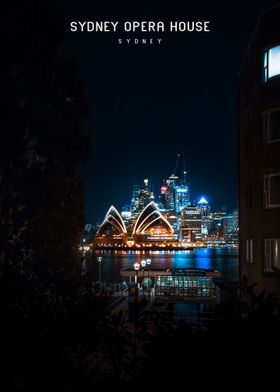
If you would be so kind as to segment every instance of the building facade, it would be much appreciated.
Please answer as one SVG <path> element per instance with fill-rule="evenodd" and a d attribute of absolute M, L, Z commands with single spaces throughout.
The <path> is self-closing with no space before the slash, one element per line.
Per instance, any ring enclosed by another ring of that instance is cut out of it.
<path fill-rule="evenodd" d="M 172 174 L 166 181 L 166 185 L 162 186 L 161 189 L 162 200 L 164 201 L 164 205 L 167 210 L 171 210 L 179 214 L 182 209 L 190 205 L 190 200 L 189 187 L 186 183 L 185 174 L 183 179 L 176 175 Z"/>
<path fill-rule="evenodd" d="M 135 221 L 142 210 L 154 199 L 153 194 L 153 193 L 150 188 L 148 179 L 144 179 L 144 183 L 142 186 L 136 185 L 133 186 L 133 192 L 130 209 L 131 214 L 131 218 Z"/>
<path fill-rule="evenodd" d="M 238 223 L 237 210 L 234 210 L 233 213 L 225 215 L 223 218 L 223 224 L 222 222 L 223 232 L 223 237 L 225 241 L 229 243 L 233 241 L 237 242 L 238 240 Z"/>
<path fill-rule="evenodd" d="M 208 236 L 211 224 L 210 214 L 211 208 L 210 210 L 210 206 L 207 200 L 203 195 L 198 202 L 197 207 L 200 211 L 201 215 L 201 222 L 202 220 L 201 227 L 201 233 L 204 238 Z"/>
<path fill-rule="evenodd" d="M 189 242 L 195 242 L 200 241 L 202 237 L 201 234 L 201 218 L 202 220 L 201 212 L 199 208 L 195 206 L 188 206 L 181 211 L 181 238 L 186 241 Z"/>
<path fill-rule="evenodd" d="M 239 101 L 239 163 L 240 247 L 240 275 L 248 277 L 250 283 L 258 283 L 258 287 L 280 294 L 280 24 L 280 6 L 276 6 L 261 15 L 246 53 L 243 66 L 240 73 L 238 97 Z"/>

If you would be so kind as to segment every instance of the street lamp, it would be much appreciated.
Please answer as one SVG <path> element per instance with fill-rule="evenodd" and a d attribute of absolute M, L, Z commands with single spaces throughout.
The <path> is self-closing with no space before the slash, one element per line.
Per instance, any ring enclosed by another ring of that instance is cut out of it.
<path fill-rule="evenodd" d="M 137 275 L 140 268 L 140 264 L 137 262 L 135 262 L 133 266 L 134 266 L 134 269 L 136 273 L 135 276 L 135 283 L 137 283 Z"/>
<path fill-rule="evenodd" d="M 142 260 L 141 261 L 141 265 L 143 273 L 143 278 L 142 287 L 144 290 L 144 273 L 146 264 L 147 264 L 145 259 L 144 259 Z"/>
<path fill-rule="evenodd" d="M 86 260 L 86 252 L 85 247 L 84 245 L 86 240 L 84 239 L 86 238 L 83 238 L 82 243 L 82 245 L 80 249 L 82 250 L 82 261 L 81 272 L 81 276 L 85 276 L 87 271 Z"/>
<path fill-rule="evenodd" d="M 101 284 L 101 268 L 102 260 L 102 256 L 98 256 L 97 258 L 98 264 L 99 281 Z"/>
<path fill-rule="evenodd" d="M 147 264 L 146 260 L 141 260 L 141 267 L 144 268 L 145 268 L 146 264 Z"/>
<path fill-rule="evenodd" d="M 150 273 L 150 268 L 152 261 L 151 259 L 147 259 L 146 262 L 146 263 L 148 267 L 148 296 L 150 293 L 150 275 L 149 271 Z"/>

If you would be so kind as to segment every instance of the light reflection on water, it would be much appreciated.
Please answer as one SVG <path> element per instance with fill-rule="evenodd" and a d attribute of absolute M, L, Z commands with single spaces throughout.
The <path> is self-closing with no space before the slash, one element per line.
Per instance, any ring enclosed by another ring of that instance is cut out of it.
<path fill-rule="evenodd" d="M 115 251 L 109 252 L 101 251 L 89 257 L 88 268 L 93 274 L 94 278 L 98 278 L 98 268 L 96 258 L 98 256 L 103 256 L 102 263 L 102 281 L 121 281 L 120 269 L 125 268 L 133 268 L 133 264 L 140 261 L 145 258 L 150 258 L 152 262 L 151 268 L 201 268 L 217 270 L 221 272 L 221 280 L 225 282 L 232 282 L 238 280 L 238 248 L 219 248 L 215 249 L 203 248 L 192 251 L 181 250 L 177 251 Z"/>

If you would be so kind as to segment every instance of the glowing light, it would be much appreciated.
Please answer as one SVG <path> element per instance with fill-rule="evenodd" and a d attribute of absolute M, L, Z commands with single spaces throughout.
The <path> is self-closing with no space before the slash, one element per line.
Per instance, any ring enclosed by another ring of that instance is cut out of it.
<path fill-rule="evenodd" d="M 277 75 L 280 75 L 280 45 L 279 45 L 269 49 L 268 54 L 268 78 L 270 78 Z"/>
<path fill-rule="evenodd" d="M 131 240 L 128 240 L 126 243 L 128 247 L 133 247 L 135 245 L 135 241 Z"/>
<path fill-rule="evenodd" d="M 126 218 L 130 218 L 131 216 L 131 212 L 129 211 L 122 211 L 121 214 L 122 217 Z"/>
<path fill-rule="evenodd" d="M 161 219 L 169 228 L 172 234 L 174 231 L 172 227 L 168 221 L 166 220 L 158 209 L 155 203 L 152 201 L 146 206 L 138 217 L 138 219 L 137 219 L 134 227 L 133 234 L 138 233 L 136 234 L 143 233 L 144 233 L 147 228 L 153 223 L 159 219 Z M 152 206 L 153 210 L 144 220 L 142 217 L 145 211 Z M 144 223 L 154 214 L 158 215 L 157 216 L 157 217 L 143 227 Z"/>
<path fill-rule="evenodd" d="M 145 267 L 147 263 L 146 260 L 141 260 L 141 266 L 144 268 Z"/>
<path fill-rule="evenodd" d="M 161 216 L 158 216 L 146 225 L 145 224 L 144 228 L 141 229 L 140 233 L 143 234 L 144 234 L 148 227 L 154 223 L 161 218 L 159 217 Z"/>
<path fill-rule="evenodd" d="M 153 201 L 149 203 L 142 211 L 139 215 L 136 221 L 134 226 L 133 233 L 134 234 L 138 232 L 137 227 L 138 229 L 138 223 L 142 218 L 142 216 L 146 209 L 150 207 L 151 206 L 153 206 L 156 211 L 156 206 L 154 202 Z"/>
<path fill-rule="evenodd" d="M 133 264 L 135 271 L 138 271 L 140 268 L 140 264 L 137 262 Z"/>
<path fill-rule="evenodd" d="M 107 212 L 105 216 L 104 220 L 100 226 L 98 233 L 99 233 L 103 226 L 108 223 L 112 225 L 119 231 L 122 233 L 127 233 L 127 231 L 123 220 L 121 216 L 117 210 L 114 206 L 111 206 Z"/>
<path fill-rule="evenodd" d="M 207 200 L 204 196 L 202 196 L 198 203 L 199 204 L 209 204 Z"/>
<path fill-rule="evenodd" d="M 156 210 L 155 210 L 147 216 L 140 224 L 136 231 L 136 233 L 139 233 L 143 231 L 143 226 L 146 221 L 153 215 L 156 214 Z M 155 218 L 157 219 L 160 217 Z"/>

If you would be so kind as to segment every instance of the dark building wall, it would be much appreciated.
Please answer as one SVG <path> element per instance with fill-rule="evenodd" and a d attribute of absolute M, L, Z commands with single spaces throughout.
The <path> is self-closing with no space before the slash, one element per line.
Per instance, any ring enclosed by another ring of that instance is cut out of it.
<path fill-rule="evenodd" d="M 271 272 L 266 272 L 265 239 L 280 239 L 280 208 L 264 208 L 264 177 L 270 173 L 280 173 L 280 141 L 266 144 L 264 140 L 263 115 L 267 110 L 280 108 L 280 74 L 264 82 L 264 53 L 267 49 L 280 44 L 280 5 L 263 14 L 260 18 L 244 59 L 244 63 L 240 74 L 238 98 L 239 134 L 239 151 L 240 239 L 240 277 L 246 275 L 251 283 L 258 282 L 260 288 L 265 288 L 271 291 L 277 291 L 280 295 L 280 270 L 273 268 Z"/>

